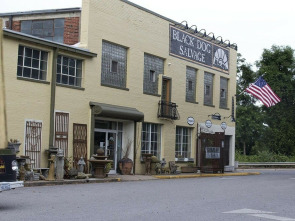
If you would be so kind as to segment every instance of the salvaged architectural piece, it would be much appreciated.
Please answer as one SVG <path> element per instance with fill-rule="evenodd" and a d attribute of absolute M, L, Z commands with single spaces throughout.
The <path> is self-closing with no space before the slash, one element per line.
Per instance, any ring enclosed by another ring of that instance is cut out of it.
<path fill-rule="evenodd" d="M 186 23 L 174 21 L 126 0 L 83 0 L 82 8 L 9 13 L 0 14 L 3 21 L 2 41 L 3 67 L 7 108 L 7 117 L 8 137 L 17 138 L 21 144 L 18 155 L 30 156 L 32 168 L 47 168 L 51 154 L 55 155 L 58 150 L 62 150 L 65 158 L 73 158 L 73 167 L 78 170 L 81 156 L 86 163 L 84 172 L 89 173 L 89 162 L 96 163 L 98 159 L 89 159 L 100 148 L 110 163 L 110 173 L 116 173 L 120 160 L 124 158 L 131 139 L 133 141 L 127 157 L 132 161 L 131 173 L 142 174 L 147 172 L 143 154 L 150 154 L 171 163 L 168 168 L 172 174 L 179 167 L 193 161 L 203 171 L 223 171 L 223 166 L 234 166 L 235 140 L 235 105 L 237 48 L 227 40 L 217 39 L 189 27 Z M 100 167 L 95 175 L 99 176 L 104 173 Z M 213 168 L 206 164 L 219 161 Z"/>

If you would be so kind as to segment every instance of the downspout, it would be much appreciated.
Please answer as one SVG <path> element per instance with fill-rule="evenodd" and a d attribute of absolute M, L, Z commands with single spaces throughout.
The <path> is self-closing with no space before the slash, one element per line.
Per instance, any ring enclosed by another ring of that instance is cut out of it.
<path fill-rule="evenodd" d="M 134 121 L 134 148 L 133 161 L 134 163 L 133 168 L 134 174 L 135 176 L 136 162 L 136 157 L 137 153 L 136 150 L 137 138 L 136 134 L 137 136 L 137 123 L 138 122 Z"/>
<path fill-rule="evenodd" d="M 56 88 L 56 84 L 57 66 L 57 58 L 59 50 L 58 48 L 54 48 L 53 54 L 52 69 L 51 88 L 50 113 L 50 123 L 49 142 L 49 152 L 50 154 L 57 151 L 57 149 L 58 148 L 54 147 L 54 125 L 55 115 L 54 117 L 55 111 L 55 104 Z"/>

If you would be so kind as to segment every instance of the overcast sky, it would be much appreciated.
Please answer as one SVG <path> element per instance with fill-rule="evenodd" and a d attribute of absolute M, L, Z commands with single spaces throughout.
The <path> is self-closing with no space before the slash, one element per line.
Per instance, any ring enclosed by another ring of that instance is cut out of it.
<path fill-rule="evenodd" d="M 196 25 L 200 29 L 205 29 L 208 33 L 213 32 L 215 37 L 220 36 L 225 40 L 238 44 L 238 51 L 249 63 L 253 63 L 260 58 L 264 48 L 269 49 L 274 44 L 282 46 L 290 46 L 295 50 L 295 14 L 294 12 L 295 0 L 282 0 L 278 1 L 270 0 L 250 0 L 246 1 L 228 0 L 212 0 L 208 1 L 192 0 L 183 0 L 179 1 L 173 0 L 130 0 L 137 4 L 171 19 L 178 22 L 187 21 L 189 26 Z M 21 11 L 75 7 L 81 7 L 81 0 L 1 0 L 0 13 Z"/>

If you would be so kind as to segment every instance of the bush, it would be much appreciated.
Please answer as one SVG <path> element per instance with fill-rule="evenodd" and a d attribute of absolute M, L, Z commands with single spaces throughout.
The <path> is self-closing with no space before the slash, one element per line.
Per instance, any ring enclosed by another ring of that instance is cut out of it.
<path fill-rule="evenodd" d="M 258 151 L 256 155 L 244 155 L 237 151 L 235 157 L 236 155 L 236 161 L 243 162 L 294 162 L 295 160 L 295 156 L 290 156 L 290 157 L 280 154 L 275 154 L 275 153 L 264 150 L 262 151 Z"/>

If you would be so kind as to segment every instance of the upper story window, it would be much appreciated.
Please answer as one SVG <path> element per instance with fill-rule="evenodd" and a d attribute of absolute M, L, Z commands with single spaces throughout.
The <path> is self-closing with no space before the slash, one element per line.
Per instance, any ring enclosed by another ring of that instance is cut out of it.
<path fill-rule="evenodd" d="M 101 83 L 102 85 L 118 87 L 119 88 L 126 88 L 127 63 L 127 48 L 118 45 L 104 41 L 102 43 L 102 56 Z"/>
<path fill-rule="evenodd" d="M 191 102 L 195 102 L 196 100 L 196 69 L 188 67 L 187 66 L 186 73 L 186 101 Z"/>
<path fill-rule="evenodd" d="M 210 73 L 205 72 L 204 79 L 204 105 L 213 105 L 213 83 L 214 75 Z"/>
<path fill-rule="evenodd" d="M 40 80 L 46 80 L 47 68 L 48 52 L 43 51 L 23 46 L 19 46 L 18 57 L 17 76 Z"/>
<path fill-rule="evenodd" d="M 57 73 L 56 82 L 61 84 L 74 86 L 81 87 L 82 77 L 82 60 L 77 59 L 61 55 L 58 55 L 57 62 Z"/>
<path fill-rule="evenodd" d="M 223 108 L 227 108 L 227 102 L 228 98 L 227 100 L 228 92 L 228 79 L 226 78 L 221 77 L 220 80 L 220 107 Z"/>
<path fill-rule="evenodd" d="M 58 42 L 63 43 L 64 37 L 64 18 L 59 18 L 57 19 L 36 20 L 25 20 L 21 21 L 21 32 L 31 35 L 49 40 Z"/>
<path fill-rule="evenodd" d="M 149 94 L 158 95 L 158 78 L 159 74 L 163 74 L 164 72 L 164 59 L 148 54 L 144 54 L 144 77 L 143 88 L 143 92 Z"/>

